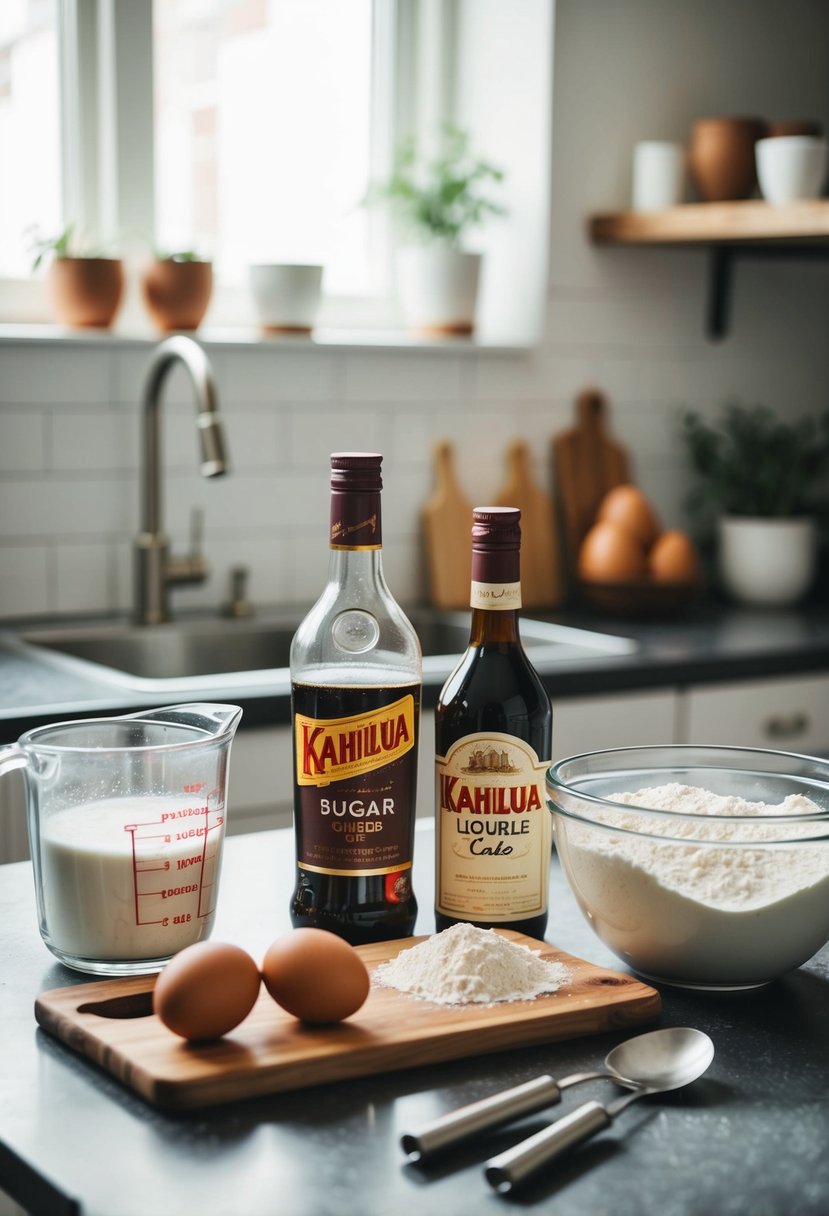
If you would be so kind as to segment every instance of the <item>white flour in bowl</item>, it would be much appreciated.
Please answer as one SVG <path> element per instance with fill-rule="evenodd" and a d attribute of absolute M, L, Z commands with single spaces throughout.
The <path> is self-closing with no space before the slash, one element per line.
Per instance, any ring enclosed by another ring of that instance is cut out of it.
<path fill-rule="evenodd" d="M 627 831 L 621 832 L 560 820 L 557 826 L 558 847 L 575 893 L 598 935 L 634 968 L 651 977 L 671 978 L 683 982 L 732 986 L 762 982 L 806 961 L 829 937 L 829 839 L 797 844 L 772 843 L 810 834 L 810 826 L 747 823 L 744 817 L 813 814 L 821 809 L 804 795 L 791 795 L 778 805 L 754 802 L 676 783 L 608 796 L 608 800 L 631 806 L 629 813 L 594 813 L 597 820 Z M 728 816 L 728 822 L 648 820 L 636 806 L 701 816 Z M 672 836 L 671 842 L 626 834 L 636 831 Z"/>
<path fill-rule="evenodd" d="M 459 923 L 403 951 L 394 959 L 380 966 L 375 973 L 376 980 L 382 985 L 440 1004 L 491 1003 L 529 1000 L 555 991 L 570 978 L 568 970 L 563 964 L 545 960 L 527 947 L 501 936 L 494 930 L 484 930 L 465 923 Z"/>

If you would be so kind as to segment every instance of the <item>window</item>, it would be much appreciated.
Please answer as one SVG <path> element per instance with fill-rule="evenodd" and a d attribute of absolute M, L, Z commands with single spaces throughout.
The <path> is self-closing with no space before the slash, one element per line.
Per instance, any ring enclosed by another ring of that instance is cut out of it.
<path fill-rule="evenodd" d="M 166 0 L 155 5 L 153 36 L 156 243 L 163 249 L 197 248 L 211 254 L 220 282 L 244 283 L 248 264 L 268 261 L 324 263 L 327 288 L 333 294 L 366 294 L 372 287 L 370 268 L 370 217 L 360 203 L 368 188 L 371 160 L 373 0 L 214 0 L 196 5 L 189 0 Z"/>
<path fill-rule="evenodd" d="M 470 131 L 476 145 L 505 170 L 507 218 L 475 239 L 487 262 L 475 335 L 484 343 L 528 345 L 543 331 L 547 268 L 553 12 L 550 0 L 526 0 L 514 7 L 497 0 L 0 0 L 0 163 L 10 167 L 0 197 L 0 322 L 49 322 L 52 316 L 42 276 L 32 280 L 25 230 L 37 224 L 45 237 L 56 235 L 70 222 L 100 247 L 146 256 L 150 246 L 169 252 L 193 248 L 215 261 L 215 286 L 207 324 L 242 328 L 255 324 L 246 266 L 261 261 L 314 261 L 326 265 L 320 328 L 347 331 L 396 327 L 392 232 L 385 212 L 360 206 L 370 181 L 386 178 L 400 136 L 431 134 L 445 118 Z M 123 328 L 146 326 L 139 307 Z"/>
<path fill-rule="evenodd" d="M 0 277 L 25 278 L 31 267 L 27 230 L 34 225 L 44 232 L 56 232 L 61 225 L 60 146 L 60 116 L 58 78 L 57 0 L 5 0 L 0 6 L 0 162 L 4 167 L 4 187 L 0 192 Z"/>

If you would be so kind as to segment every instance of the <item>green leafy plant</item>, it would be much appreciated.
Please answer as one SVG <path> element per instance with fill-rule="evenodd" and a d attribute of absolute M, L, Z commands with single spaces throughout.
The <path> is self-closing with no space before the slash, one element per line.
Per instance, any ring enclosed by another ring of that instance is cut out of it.
<path fill-rule="evenodd" d="M 826 478 L 829 474 L 829 410 L 818 417 L 807 416 L 791 422 L 780 420 L 769 407 L 727 403 L 719 425 L 709 424 L 692 411 L 683 418 L 683 432 L 698 483 L 692 495 L 691 507 L 715 506 L 729 515 L 761 517 L 785 517 L 814 513 L 823 509 Z"/>
<path fill-rule="evenodd" d="M 186 249 L 169 251 L 160 249 L 155 249 L 153 253 L 155 260 L 164 261 L 171 261 L 184 263 L 205 262 L 209 260 L 201 255 L 193 249 Z"/>
<path fill-rule="evenodd" d="M 466 234 L 489 218 L 506 214 L 505 209 L 490 196 L 489 187 L 504 180 L 503 170 L 472 153 L 468 134 L 447 124 L 442 129 L 435 154 L 422 153 L 414 139 L 406 139 L 398 147 L 391 176 L 385 184 L 376 186 L 369 192 L 368 203 L 386 202 L 402 223 L 420 239 L 458 247 Z"/>
<path fill-rule="evenodd" d="M 31 270 L 36 271 L 48 256 L 57 259 L 84 258 L 102 258 L 114 256 L 105 251 L 101 245 L 95 243 L 78 231 L 74 223 L 70 223 L 57 235 L 49 237 L 42 236 L 38 227 L 34 226 L 27 230 L 30 251 L 34 256 Z"/>

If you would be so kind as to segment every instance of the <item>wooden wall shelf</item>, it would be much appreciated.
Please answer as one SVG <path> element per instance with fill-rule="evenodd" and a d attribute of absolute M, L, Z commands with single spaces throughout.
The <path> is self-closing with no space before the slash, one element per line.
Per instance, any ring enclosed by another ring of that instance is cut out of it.
<path fill-rule="evenodd" d="M 829 200 L 818 199 L 777 206 L 761 201 L 687 204 L 652 213 L 621 212 L 596 214 L 590 217 L 589 230 L 592 243 L 605 246 L 678 247 L 708 249 L 711 256 L 711 273 L 708 305 L 707 332 L 711 338 L 720 338 L 726 334 L 733 265 L 738 258 L 798 258 L 819 259 L 829 257 Z"/>

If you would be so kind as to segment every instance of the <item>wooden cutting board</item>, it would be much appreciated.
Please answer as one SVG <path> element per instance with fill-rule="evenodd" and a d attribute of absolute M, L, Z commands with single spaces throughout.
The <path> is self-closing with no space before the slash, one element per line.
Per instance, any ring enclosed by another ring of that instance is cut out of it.
<path fill-rule="evenodd" d="M 627 450 L 607 433 L 608 409 L 606 397 L 599 390 L 589 389 L 579 394 L 576 403 L 576 425 L 554 437 L 552 446 L 556 491 L 560 506 L 568 569 L 574 570 L 581 541 L 593 523 L 597 509 L 603 497 L 615 486 L 631 480 L 630 462 Z"/>
<path fill-rule="evenodd" d="M 391 1071 L 612 1030 L 625 1030 L 656 1018 L 662 1008 L 659 993 L 632 976 L 608 971 L 509 930 L 504 935 L 568 966 L 571 980 L 556 992 L 530 1001 L 484 1005 L 446 1006 L 420 1000 L 374 984 L 363 1008 L 346 1022 L 326 1027 L 306 1027 L 279 1008 L 263 989 L 251 1014 L 229 1035 L 211 1044 L 191 1045 L 167 1030 L 150 1009 L 154 976 L 107 980 L 46 991 L 35 1000 L 35 1014 L 39 1025 L 154 1104 L 165 1109 L 189 1109 Z M 423 938 L 410 939 L 357 948 L 370 970 Z"/>
<path fill-rule="evenodd" d="M 433 455 L 435 474 L 435 490 L 422 509 L 422 524 L 426 550 L 430 593 L 432 602 L 437 608 L 468 609 L 470 591 L 472 506 L 462 493 L 455 473 L 454 450 L 450 441 L 444 440 L 436 444 Z"/>
<path fill-rule="evenodd" d="M 524 440 L 516 440 L 508 447 L 506 455 L 507 474 L 504 486 L 494 500 L 495 505 L 518 507 L 521 511 L 521 582 L 522 604 L 524 608 L 548 608 L 560 605 L 563 595 L 559 548 L 553 500 L 534 481 L 529 445 Z"/>

